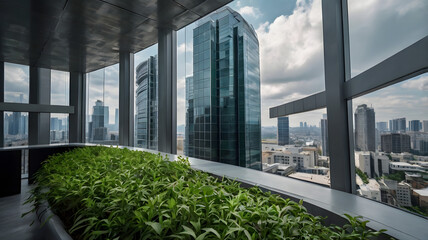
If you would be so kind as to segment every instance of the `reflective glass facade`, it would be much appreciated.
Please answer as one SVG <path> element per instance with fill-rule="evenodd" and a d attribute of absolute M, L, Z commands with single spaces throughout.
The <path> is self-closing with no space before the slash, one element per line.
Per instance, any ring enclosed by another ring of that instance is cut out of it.
<path fill-rule="evenodd" d="M 287 117 L 279 117 L 278 120 L 278 127 L 277 125 L 278 131 L 278 145 L 287 145 L 290 143 L 289 130 L 289 118 Z"/>
<path fill-rule="evenodd" d="M 186 128 L 185 155 L 261 170 L 260 97 L 260 79 L 259 46 L 257 36 L 253 28 L 237 13 L 229 8 L 225 8 L 221 11 L 210 15 L 199 22 L 197 27 L 193 31 L 193 77 L 186 77 Z"/>
<path fill-rule="evenodd" d="M 158 104 L 158 88 L 157 55 L 150 57 L 145 61 L 138 65 L 136 71 L 136 82 L 137 86 L 136 93 L 136 106 L 137 110 L 136 123 L 136 146 L 151 149 L 157 149 Z"/>

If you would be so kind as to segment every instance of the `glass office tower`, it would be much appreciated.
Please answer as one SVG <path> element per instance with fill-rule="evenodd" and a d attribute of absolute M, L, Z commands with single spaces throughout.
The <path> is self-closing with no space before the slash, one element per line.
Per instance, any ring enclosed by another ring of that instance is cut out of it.
<path fill-rule="evenodd" d="M 278 121 L 277 125 L 278 133 L 277 131 L 278 141 L 278 145 L 287 145 L 290 143 L 289 138 L 289 118 L 287 117 L 279 117 L 277 121 Z"/>
<path fill-rule="evenodd" d="M 193 77 L 186 79 L 187 105 L 185 150 L 188 156 L 200 158 L 261 170 L 261 130 L 260 107 L 260 80 L 259 45 L 257 36 L 253 28 L 236 12 L 229 8 L 225 8 L 199 21 L 193 32 Z"/>
<path fill-rule="evenodd" d="M 136 146 L 151 149 L 157 150 L 158 142 L 157 130 L 158 114 L 158 78 L 157 65 L 158 63 L 156 54 L 155 56 L 151 56 L 145 61 L 139 64 L 136 70 L 136 83 L 138 86 L 136 92 L 136 103 L 137 111 L 136 126 L 137 130 L 136 139 Z"/>

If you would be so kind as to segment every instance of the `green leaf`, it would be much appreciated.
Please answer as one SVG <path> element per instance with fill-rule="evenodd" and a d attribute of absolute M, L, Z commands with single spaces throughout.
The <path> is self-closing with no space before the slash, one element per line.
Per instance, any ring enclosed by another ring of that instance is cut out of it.
<path fill-rule="evenodd" d="M 221 239 L 220 234 L 213 228 L 205 228 L 201 229 L 207 232 L 210 232 L 216 235 L 217 237 L 217 238 Z"/>
<path fill-rule="evenodd" d="M 156 222 L 145 222 L 145 224 L 146 224 L 153 228 L 158 235 L 160 235 L 162 230 L 162 225 L 160 223 Z"/>
<path fill-rule="evenodd" d="M 182 226 L 184 229 L 184 231 L 179 234 L 184 234 L 192 236 L 195 240 L 196 239 L 196 235 L 194 231 L 190 228 L 184 225 Z"/>

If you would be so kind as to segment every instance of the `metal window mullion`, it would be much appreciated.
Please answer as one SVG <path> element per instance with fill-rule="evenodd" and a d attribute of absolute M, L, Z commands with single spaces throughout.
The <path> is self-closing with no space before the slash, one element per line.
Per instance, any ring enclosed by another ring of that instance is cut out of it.
<path fill-rule="evenodd" d="M 326 101 L 328 120 L 328 130 L 330 163 L 330 170 L 331 188 L 346 192 L 352 192 L 352 179 L 350 156 L 350 151 L 348 111 L 348 104 L 344 92 L 344 88 L 346 77 L 349 73 L 349 54 L 345 51 L 349 51 L 349 47 L 346 43 L 347 25 L 344 29 L 343 11 L 347 4 L 339 0 L 323 0 L 322 5 L 324 52 Z"/>

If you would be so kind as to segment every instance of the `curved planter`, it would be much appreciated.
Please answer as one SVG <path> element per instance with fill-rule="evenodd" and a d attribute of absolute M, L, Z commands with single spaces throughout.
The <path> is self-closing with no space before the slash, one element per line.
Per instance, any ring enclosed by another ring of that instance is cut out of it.
<path fill-rule="evenodd" d="M 43 231 L 44 239 L 49 240 L 72 240 L 72 238 L 67 232 L 64 227 L 64 225 L 60 218 L 51 211 L 47 202 L 43 202 L 36 210 L 36 214 L 39 221 L 40 221 L 41 226 L 44 222 L 44 224 L 42 227 Z"/>

